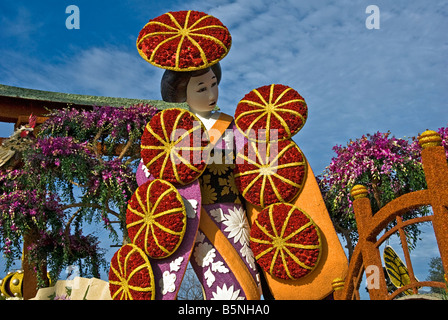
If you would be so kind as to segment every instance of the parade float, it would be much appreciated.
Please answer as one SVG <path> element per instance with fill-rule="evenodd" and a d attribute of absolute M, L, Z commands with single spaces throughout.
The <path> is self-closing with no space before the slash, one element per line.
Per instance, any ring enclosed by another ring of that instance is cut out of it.
<path fill-rule="evenodd" d="M 144 126 L 138 155 L 141 159 L 135 177 L 137 183 L 127 204 L 125 226 L 129 241 L 118 249 L 110 262 L 108 280 L 78 278 L 57 281 L 53 287 L 39 289 L 35 299 L 50 298 L 136 300 L 176 300 L 188 264 L 191 264 L 203 290 L 203 298 L 207 300 L 257 300 L 263 297 L 282 300 L 299 299 L 358 299 L 362 276 L 372 265 L 382 269 L 379 247 L 394 231 L 400 234 L 408 268 L 391 249 L 384 251 L 390 261 L 387 272 L 400 276 L 393 294 L 388 293 L 383 273 L 379 273 L 379 285 L 368 287 L 370 299 L 392 299 L 401 293 L 416 294 L 422 285 L 444 288 L 445 283 L 421 282 L 414 277 L 403 227 L 423 221 L 432 221 L 445 271 L 448 265 L 447 163 L 440 137 L 431 130 L 421 135 L 422 157 L 428 188 L 401 196 L 385 206 L 373 216 L 366 187 L 357 185 L 352 189 L 353 203 L 358 228 L 359 240 L 349 263 L 331 220 L 310 163 L 292 137 L 300 132 L 312 110 L 298 91 L 284 84 L 269 84 L 250 90 L 237 105 L 233 116 L 220 112 L 217 104 L 222 73 L 220 62 L 229 52 L 232 42 L 229 30 L 215 17 L 198 11 L 179 11 L 166 13 L 149 21 L 139 33 L 136 44 L 140 56 L 152 65 L 165 70 L 161 82 L 162 101 Z M 28 265 L 26 270 L 8 274 L 2 281 L 1 292 L 10 298 L 23 296 L 24 275 L 31 271 Z M 423 205 L 432 205 L 435 214 L 404 222 L 400 219 L 408 210 Z M 397 225 L 377 239 L 380 233 L 394 219 Z"/>

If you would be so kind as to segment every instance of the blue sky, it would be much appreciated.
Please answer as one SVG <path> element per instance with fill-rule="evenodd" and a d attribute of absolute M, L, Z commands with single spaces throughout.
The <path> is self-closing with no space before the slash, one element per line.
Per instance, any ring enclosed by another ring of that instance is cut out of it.
<path fill-rule="evenodd" d="M 214 15 L 228 27 L 232 35 L 233 43 L 229 54 L 222 62 L 223 75 L 218 104 L 223 111 L 232 115 L 239 100 L 250 90 L 263 85 L 279 83 L 291 86 L 306 99 L 309 109 L 309 118 L 304 127 L 294 138 L 309 160 L 316 175 L 320 174 L 334 155 L 331 149 L 336 144 L 343 144 L 364 134 L 390 130 L 396 137 L 415 136 L 427 129 L 436 130 L 447 125 L 448 75 L 448 1 L 438 1 L 326 0 L 305 1 L 291 0 L 221 0 L 157 1 L 127 0 L 110 2 L 78 0 L 26 1 L 1 1 L 0 9 L 0 83 L 27 88 L 82 94 L 135 98 L 160 99 L 159 85 L 163 71 L 148 64 L 138 55 L 135 45 L 137 34 L 149 19 L 169 11 L 194 9 Z M 380 8 L 380 30 L 370 30 L 365 27 L 367 5 L 374 4 Z M 69 15 L 64 12 L 68 5 L 78 5 L 80 12 L 80 29 L 68 30 L 64 24 Z M 0 125 L 0 136 L 10 136 L 11 126 Z"/>

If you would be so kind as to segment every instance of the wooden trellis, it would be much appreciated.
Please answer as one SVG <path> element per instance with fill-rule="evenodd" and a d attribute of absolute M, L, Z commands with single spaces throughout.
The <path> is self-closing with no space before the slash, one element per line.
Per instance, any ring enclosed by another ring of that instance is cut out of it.
<path fill-rule="evenodd" d="M 377 266 L 376 270 L 380 270 L 378 285 L 368 287 L 370 299 L 375 300 L 393 299 L 402 292 L 410 289 L 415 293 L 423 286 L 446 288 L 446 283 L 431 281 L 418 282 L 415 277 L 405 235 L 404 228 L 412 224 L 428 221 L 432 222 L 441 257 L 446 279 L 448 270 L 448 166 L 444 148 L 441 145 L 441 138 L 435 131 L 426 131 L 419 138 L 419 142 L 422 147 L 422 161 L 427 183 L 427 189 L 405 194 L 387 204 L 373 216 L 367 188 L 358 184 L 350 191 L 354 199 L 353 205 L 358 229 L 359 239 L 350 262 L 347 276 L 344 280 L 336 278 L 333 284 L 335 289 L 334 298 L 340 300 L 347 300 L 360 299 L 359 290 L 363 274 L 368 266 Z M 410 278 L 410 284 L 404 286 L 389 294 L 384 276 L 379 248 L 381 244 L 395 232 L 399 234 Z M 421 217 L 403 221 L 402 217 L 411 210 L 429 204 L 433 210 L 433 215 Z M 398 224 L 377 240 L 380 233 L 395 219 Z"/>

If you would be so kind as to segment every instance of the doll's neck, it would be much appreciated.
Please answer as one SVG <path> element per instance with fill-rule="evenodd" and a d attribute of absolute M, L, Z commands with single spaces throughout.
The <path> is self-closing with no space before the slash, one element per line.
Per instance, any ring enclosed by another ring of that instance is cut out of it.
<path fill-rule="evenodd" d="M 207 130 L 211 130 L 210 129 L 214 124 L 217 120 L 219 118 L 220 112 L 215 112 L 211 111 L 207 112 L 197 112 L 190 109 L 191 112 L 197 116 L 199 120 L 203 123 Z"/>
<path fill-rule="evenodd" d="M 211 115 L 212 117 L 213 112 L 211 111 L 197 111 L 190 108 L 190 112 L 191 112 L 197 116 L 199 116 L 199 118 L 206 119 L 210 119 Z"/>

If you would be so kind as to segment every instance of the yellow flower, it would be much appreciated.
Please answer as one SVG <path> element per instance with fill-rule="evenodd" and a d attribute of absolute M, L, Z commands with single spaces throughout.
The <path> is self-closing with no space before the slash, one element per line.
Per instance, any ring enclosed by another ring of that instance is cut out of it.
<path fill-rule="evenodd" d="M 220 164 L 212 163 L 207 166 L 207 168 L 212 174 L 217 175 L 222 175 L 227 172 L 230 168 L 231 165 L 227 164 Z"/>
<path fill-rule="evenodd" d="M 228 178 L 218 178 L 218 182 L 220 186 L 224 186 L 223 191 L 222 189 L 221 195 L 225 195 L 230 193 L 231 192 L 237 195 L 239 194 L 239 192 L 237 186 L 236 186 L 233 173 L 231 173 L 231 174 L 226 177 Z"/>
<path fill-rule="evenodd" d="M 209 183 L 210 183 L 211 175 L 206 175 L 202 176 L 201 186 L 201 190 L 202 204 L 214 204 L 217 199 L 217 194 L 215 190 Z"/>

